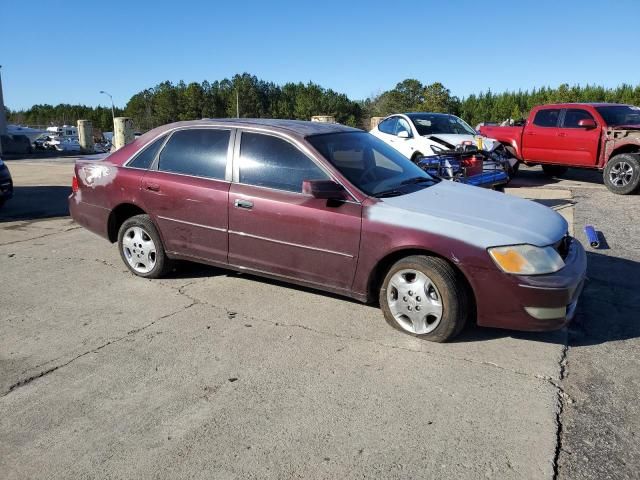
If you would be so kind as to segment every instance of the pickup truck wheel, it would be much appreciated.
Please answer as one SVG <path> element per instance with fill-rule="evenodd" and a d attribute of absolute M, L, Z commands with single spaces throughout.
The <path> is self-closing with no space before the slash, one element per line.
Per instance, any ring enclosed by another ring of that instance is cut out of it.
<path fill-rule="evenodd" d="M 168 267 L 169 262 L 166 256 L 159 234 L 149 216 L 143 214 L 134 216 L 123 222 L 118 234 L 118 245 L 121 257 L 131 272 L 138 276 L 146 278 L 158 278 L 164 274 Z"/>
<path fill-rule="evenodd" d="M 448 262 L 439 258 L 419 255 L 406 257 L 395 263 L 385 277 L 380 292 L 379 301 L 386 320 L 392 327 L 409 334 L 435 342 L 444 342 L 453 338 L 462 330 L 469 312 L 469 304 L 467 290 L 461 276 Z"/>
<path fill-rule="evenodd" d="M 558 177 L 562 175 L 567 172 L 568 168 L 563 166 L 553 165 L 542 165 L 543 172 L 546 176 L 553 177 Z"/>
<path fill-rule="evenodd" d="M 615 156 L 608 161 L 603 172 L 603 179 L 606 186 L 612 193 L 624 195 L 632 193 L 637 190 L 640 184 L 640 155 L 635 154 L 624 153 Z"/>

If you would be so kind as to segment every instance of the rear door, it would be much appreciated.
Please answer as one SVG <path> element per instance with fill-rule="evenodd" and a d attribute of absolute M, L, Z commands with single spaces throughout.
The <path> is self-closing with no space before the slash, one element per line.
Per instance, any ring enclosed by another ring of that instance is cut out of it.
<path fill-rule="evenodd" d="M 141 185 L 144 207 L 158 226 L 168 252 L 221 263 L 227 263 L 228 235 L 228 218 L 227 205 L 231 174 L 230 164 L 234 133 L 232 129 L 198 127 L 178 130 L 172 133 L 155 159 L 153 167 L 144 175 Z"/>
<path fill-rule="evenodd" d="M 234 159 L 234 182 L 231 186 L 229 200 L 229 264 L 346 290 L 350 289 L 355 271 L 360 239 L 361 217 L 361 205 L 353 201 L 335 202 L 313 198 L 302 193 L 302 180 L 331 179 L 330 175 L 294 142 L 278 136 L 246 130 L 239 132 Z"/>
<path fill-rule="evenodd" d="M 558 130 L 561 108 L 544 108 L 537 111 L 533 119 L 523 130 L 522 142 L 523 158 L 528 161 L 532 161 L 544 163 L 556 163 L 559 161 L 557 148 L 559 143 Z"/>
<path fill-rule="evenodd" d="M 562 119 L 561 128 L 558 129 L 558 157 L 566 164 L 582 166 L 595 166 L 597 162 L 601 129 L 597 121 L 587 110 L 580 108 L 570 108 L 565 110 Z M 592 120 L 596 122 L 598 128 L 586 129 L 578 125 L 580 120 Z"/>

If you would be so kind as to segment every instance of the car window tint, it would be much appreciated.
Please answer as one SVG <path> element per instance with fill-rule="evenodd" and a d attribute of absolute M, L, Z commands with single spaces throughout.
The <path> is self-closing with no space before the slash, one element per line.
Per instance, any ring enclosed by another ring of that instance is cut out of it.
<path fill-rule="evenodd" d="M 128 165 L 132 167 L 144 169 L 148 169 L 151 165 L 155 158 L 163 143 L 166 138 L 166 135 L 164 135 L 152 142 L 147 146 L 139 153 L 135 157 Z"/>
<path fill-rule="evenodd" d="M 393 135 L 395 135 L 395 130 L 397 122 L 397 121 L 396 117 L 392 117 L 384 120 L 379 124 L 378 128 L 381 132 Z"/>
<path fill-rule="evenodd" d="M 158 169 L 163 171 L 224 180 L 227 160 L 227 154 L 230 135 L 230 130 L 202 129 L 189 129 L 187 130 L 179 130 L 172 135 L 159 156 Z"/>
<path fill-rule="evenodd" d="M 545 109 L 537 112 L 534 119 L 533 124 L 537 126 L 546 127 L 556 127 L 560 111 L 559 109 Z"/>
<path fill-rule="evenodd" d="M 268 135 L 243 132 L 241 138 L 239 168 L 239 179 L 240 183 L 266 187 L 295 192 L 302 192 L 302 180 L 318 180 L 329 179 L 328 175 L 318 167 L 315 163 L 299 150 L 287 141 Z"/>
<path fill-rule="evenodd" d="M 594 119 L 587 111 L 580 109 L 567 109 L 563 123 L 563 127 L 568 128 L 580 128 L 578 124 L 580 120 L 589 119 Z"/>

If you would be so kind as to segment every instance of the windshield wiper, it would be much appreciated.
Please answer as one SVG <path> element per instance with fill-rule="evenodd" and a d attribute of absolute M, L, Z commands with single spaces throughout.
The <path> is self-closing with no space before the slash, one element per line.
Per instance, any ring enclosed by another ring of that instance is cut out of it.
<path fill-rule="evenodd" d="M 435 183 L 433 179 L 425 177 L 413 177 L 408 179 L 401 182 L 401 185 L 414 184 L 426 182 Z"/>
<path fill-rule="evenodd" d="M 386 190 L 376 193 L 374 196 L 378 198 L 389 197 L 404 195 L 406 192 L 401 191 L 397 189 L 388 189 L 390 190 Z"/>

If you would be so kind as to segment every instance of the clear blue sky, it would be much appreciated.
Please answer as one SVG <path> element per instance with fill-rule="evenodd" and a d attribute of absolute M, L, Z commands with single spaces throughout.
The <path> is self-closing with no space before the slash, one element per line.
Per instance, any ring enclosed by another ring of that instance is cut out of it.
<path fill-rule="evenodd" d="M 35 103 L 107 104 L 107 98 L 97 93 L 104 89 L 113 94 L 116 105 L 124 106 L 132 94 L 163 81 L 211 81 L 246 72 L 279 84 L 291 81 L 313 81 L 358 100 L 393 87 L 398 82 L 411 76 L 427 84 L 438 80 L 460 97 L 483 90 L 502 91 L 568 83 L 615 85 L 622 83 L 640 84 L 640 56 L 637 37 L 640 0 L 605 2 L 593 0 L 483 1 L 333 1 L 276 0 L 254 1 L 119 1 L 39 1 L 0 0 L 0 53 L 6 106 L 13 109 L 28 107 Z"/>

